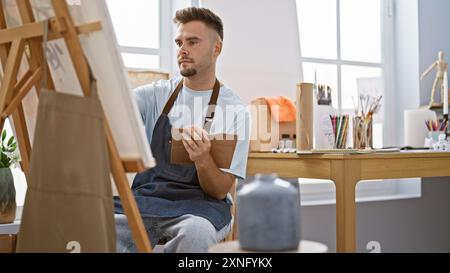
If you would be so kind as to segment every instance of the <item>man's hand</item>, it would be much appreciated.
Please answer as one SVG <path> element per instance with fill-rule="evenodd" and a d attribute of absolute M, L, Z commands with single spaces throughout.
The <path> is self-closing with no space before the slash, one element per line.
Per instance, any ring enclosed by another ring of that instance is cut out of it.
<path fill-rule="evenodd" d="M 211 159 L 210 151 L 211 149 L 211 143 L 208 136 L 207 132 L 201 128 L 194 126 L 188 126 L 183 128 L 182 139 L 184 146 L 188 153 L 190 158 L 196 165 L 205 163 Z"/>
<path fill-rule="evenodd" d="M 211 142 L 206 131 L 196 126 L 183 127 L 182 140 L 184 145 L 189 155 L 190 159 L 194 162 L 196 167 L 200 185 L 207 194 L 219 200 L 224 199 L 229 191 L 234 182 L 234 175 L 222 172 L 217 166 L 210 154 L 211 146 Z"/>

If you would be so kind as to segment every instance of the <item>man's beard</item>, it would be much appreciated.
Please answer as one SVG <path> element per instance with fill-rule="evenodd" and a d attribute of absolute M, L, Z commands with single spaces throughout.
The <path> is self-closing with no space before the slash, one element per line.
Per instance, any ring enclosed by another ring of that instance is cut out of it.
<path fill-rule="evenodd" d="M 190 68 L 186 69 L 180 70 L 180 74 L 185 77 L 191 77 L 196 75 L 197 74 L 197 70 L 193 68 Z"/>

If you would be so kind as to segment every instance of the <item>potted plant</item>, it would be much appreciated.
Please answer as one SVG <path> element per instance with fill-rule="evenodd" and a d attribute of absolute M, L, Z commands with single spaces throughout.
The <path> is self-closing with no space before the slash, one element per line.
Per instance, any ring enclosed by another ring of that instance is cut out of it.
<path fill-rule="evenodd" d="M 0 224 L 5 224 L 14 222 L 16 211 L 16 200 L 15 202 L 16 194 L 14 184 L 14 180 L 11 169 L 11 166 L 15 166 L 19 160 L 19 156 L 17 152 L 17 144 L 15 140 L 14 136 L 12 136 L 6 141 L 7 137 L 7 133 L 4 129 L 1 136 L 0 149 Z"/>

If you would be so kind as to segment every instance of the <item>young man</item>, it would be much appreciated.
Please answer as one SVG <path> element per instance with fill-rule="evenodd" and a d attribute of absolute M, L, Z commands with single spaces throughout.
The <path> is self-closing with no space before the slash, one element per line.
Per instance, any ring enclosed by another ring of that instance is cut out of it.
<path fill-rule="evenodd" d="M 164 245 L 164 252 L 206 252 L 210 246 L 223 240 L 231 230 L 232 222 L 230 211 L 231 201 L 228 194 L 236 178 L 245 178 L 249 141 L 250 120 L 249 113 L 240 99 L 231 89 L 221 84 L 216 77 L 216 61 L 222 50 L 223 36 L 223 25 L 221 19 L 208 9 L 192 7 L 177 11 L 174 20 L 178 27 L 175 40 L 181 77 L 140 87 L 134 92 L 157 166 L 136 176 L 133 182 L 132 188 L 152 245 L 161 240 L 167 241 Z M 229 170 L 218 168 L 210 153 L 211 141 L 208 136 L 222 133 L 238 135 L 238 139 Z M 120 202 L 116 199 L 116 212 L 120 214 L 116 216 L 118 252 L 136 251 Z M 182 141 L 194 166 L 170 164 L 172 128 L 183 128 Z"/>

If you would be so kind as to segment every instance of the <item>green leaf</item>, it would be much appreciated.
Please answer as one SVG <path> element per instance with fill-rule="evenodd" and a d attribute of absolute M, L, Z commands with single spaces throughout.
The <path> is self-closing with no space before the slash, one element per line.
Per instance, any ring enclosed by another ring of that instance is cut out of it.
<path fill-rule="evenodd" d="M 5 140 L 6 136 L 6 130 L 3 130 L 2 137 L 2 142 Z"/>
<path fill-rule="evenodd" d="M 1 162 L 0 160 L 0 164 L 5 167 L 8 167 L 8 162 L 6 160 L 2 160 Z"/>
<path fill-rule="evenodd" d="M 14 152 L 17 147 L 16 141 L 15 143 L 14 141 L 12 144 L 2 150 L 5 152 Z"/>
<path fill-rule="evenodd" d="M 8 141 L 7 146 L 10 146 L 14 141 L 14 136 L 11 136 L 9 140 Z"/>

